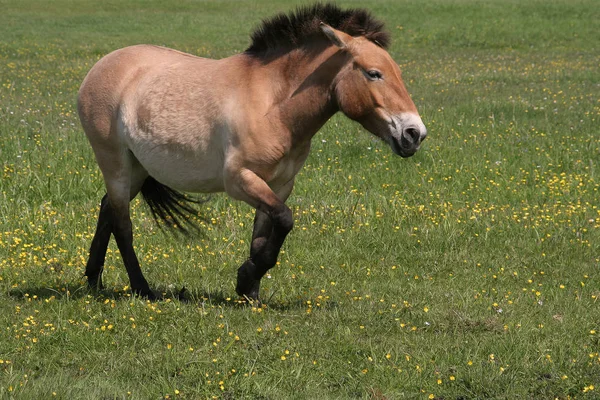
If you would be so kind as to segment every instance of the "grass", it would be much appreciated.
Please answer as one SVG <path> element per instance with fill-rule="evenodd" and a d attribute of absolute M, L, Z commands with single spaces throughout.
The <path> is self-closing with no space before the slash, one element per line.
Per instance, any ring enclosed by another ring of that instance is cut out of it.
<path fill-rule="evenodd" d="M 243 50 L 258 20 L 292 7 L 288 2 L 180 1 L 88 2 L 0 1 L 0 163 L 0 398 L 78 398 L 306 398 L 433 399 L 598 398 L 600 389 L 600 218 L 598 165 L 600 150 L 598 66 L 600 21 L 595 1 L 378 1 L 368 7 L 384 20 L 395 38 L 390 52 L 404 70 L 404 78 L 431 134 L 419 153 L 406 161 L 392 155 L 391 150 L 339 114 L 314 139 L 312 152 L 288 202 L 295 215 L 295 228 L 284 246 L 279 266 L 262 282 L 266 308 L 253 308 L 239 303 L 234 290 L 236 269 L 247 256 L 253 214 L 250 208 L 218 194 L 202 206 L 205 234 L 193 239 L 172 238 L 160 232 L 139 200 L 132 202 L 136 247 L 148 280 L 168 298 L 153 304 L 129 295 L 127 277 L 114 242 L 109 249 L 105 276 L 106 290 L 98 293 L 86 289 L 83 272 L 104 185 L 75 113 L 76 91 L 87 71 L 103 55 L 116 48 L 140 42 L 162 44 L 204 56 L 223 57 Z M 174 294 L 185 285 L 189 302 L 179 302 Z M 341 2 L 349 6 L 363 6 L 361 2 Z"/>

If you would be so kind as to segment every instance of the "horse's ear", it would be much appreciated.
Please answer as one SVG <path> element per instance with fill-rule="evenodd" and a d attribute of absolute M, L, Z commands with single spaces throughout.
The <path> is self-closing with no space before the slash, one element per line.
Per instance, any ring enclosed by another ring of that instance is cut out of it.
<path fill-rule="evenodd" d="M 344 38 L 344 36 L 350 36 L 346 34 L 333 28 L 325 23 L 321 22 L 320 27 L 321 30 L 325 35 L 333 44 L 341 49 L 347 49 L 347 38 Z"/>

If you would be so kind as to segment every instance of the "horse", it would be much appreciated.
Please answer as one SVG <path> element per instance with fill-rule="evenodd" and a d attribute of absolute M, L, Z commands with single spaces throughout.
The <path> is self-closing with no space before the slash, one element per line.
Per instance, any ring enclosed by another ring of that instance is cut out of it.
<path fill-rule="evenodd" d="M 387 51 L 391 39 L 383 24 L 364 9 L 342 9 L 335 5 L 318 3 L 265 19 L 251 35 L 251 43 L 245 51 L 219 60 L 203 58 L 172 49 L 151 45 L 136 45 L 116 50 L 100 59 L 86 75 L 78 93 L 77 107 L 80 120 L 105 182 L 106 192 L 101 201 L 96 230 L 90 248 L 85 272 L 90 288 L 103 288 L 101 276 L 110 235 L 114 236 L 129 278 L 132 292 L 150 299 L 157 298 L 142 273 L 134 248 L 129 203 L 140 191 L 156 221 L 184 231 L 196 211 L 187 193 L 226 192 L 231 198 L 245 202 L 256 209 L 249 256 L 238 269 L 236 292 L 251 301 L 259 301 L 260 279 L 275 265 L 281 248 L 294 223 L 292 211 L 285 203 L 293 188 L 296 176 L 308 157 L 313 136 L 338 110 L 388 144 L 393 152 L 402 157 L 410 157 L 419 149 L 427 131 L 401 77 L 401 71 Z"/>

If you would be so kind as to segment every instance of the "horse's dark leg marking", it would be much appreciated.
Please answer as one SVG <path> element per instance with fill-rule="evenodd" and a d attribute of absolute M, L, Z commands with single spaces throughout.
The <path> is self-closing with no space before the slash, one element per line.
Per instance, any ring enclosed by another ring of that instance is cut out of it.
<path fill-rule="evenodd" d="M 256 213 L 251 248 L 250 257 L 239 269 L 236 290 L 238 294 L 243 295 L 255 300 L 258 300 L 260 285 L 260 281 L 269 269 L 275 266 L 281 248 L 287 235 L 293 229 L 293 216 L 291 210 L 282 202 L 265 212 L 258 209 Z"/>
<path fill-rule="evenodd" d="M 288 234 L 293 228 L 294 223 L 293 218 L 293 214 L 290 208 L 283 203 L 282 203 L 269 212 L 273 226 L 272 232 L 266 243 L 252 258 L 260 269 L 264 270 L 263 275 L 276 264 L 280 250 Z"/>
<path fill-rule="evenodd" d="M 251 241 L 250 256 L 251 258 L 257 255 L 263 248 L 266 244 L 273 231 L 273 225 L 269 216 L 260 210 L 256 210 L 253 228 L 252 243 Z"/>
<path fill-rule="evenodd" d="M 90 287 L 95 288 L 102 289 L 102 275 L 106 253 L 112 229 L 112 218 L 108 202 L 107 195 L 104 195 L 101 202 L 100 210 L 95 234 L 90 247 L 89 258 L 86 266 L 86 270 L 85 274 L 88 278 L 88 283 Z"/>
<path fill-rule="evenodd" d="M 270 217 L 265 213 L 259 210 L 256 210 L 254 221 L 252 238 L 250 250 L 250 257 L 238 270 L 238 274 L 236 292 L 241 295 L 245 295 L 250 297 L 254 294 L 258 295 L 260 280 L 255 280 L 256 271 L 256 267 L 252 259 L 266 246 L 267 242 L 273 231 L 273 226 Z"/>
<path fill-rule="evenodd" d="M 113 216 L 113 232 L 126 269 L 130 280 L 131 288 L 132 292 L 148 298 L 152 300 L 157 298 L 150 289 L 148 283 L 142 273 L 133 245 L 132 225 L 129 213 L 128 202 L 122 210 L 111 205 Z"/>

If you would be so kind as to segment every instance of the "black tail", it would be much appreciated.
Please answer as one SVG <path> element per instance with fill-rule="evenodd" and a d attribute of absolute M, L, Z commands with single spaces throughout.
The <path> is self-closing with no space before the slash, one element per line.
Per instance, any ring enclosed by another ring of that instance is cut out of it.
<path fill-rule="evenodd" d="M 172 230 L 177 230 L 185 234 L 189 234 L 189 228 L 195 231 L 199 231 L 199 225 L 195 218 L 198 214 L 197 210 L 191 205 L 202 203 L 202 200 L 193 199 L 182 193 L 168 187 L 160 183 L 150 176 L 144 182 L 141 191 L 144 198 L 150 209 L 153 216 L 159 227 L 163 226 Z"/>

